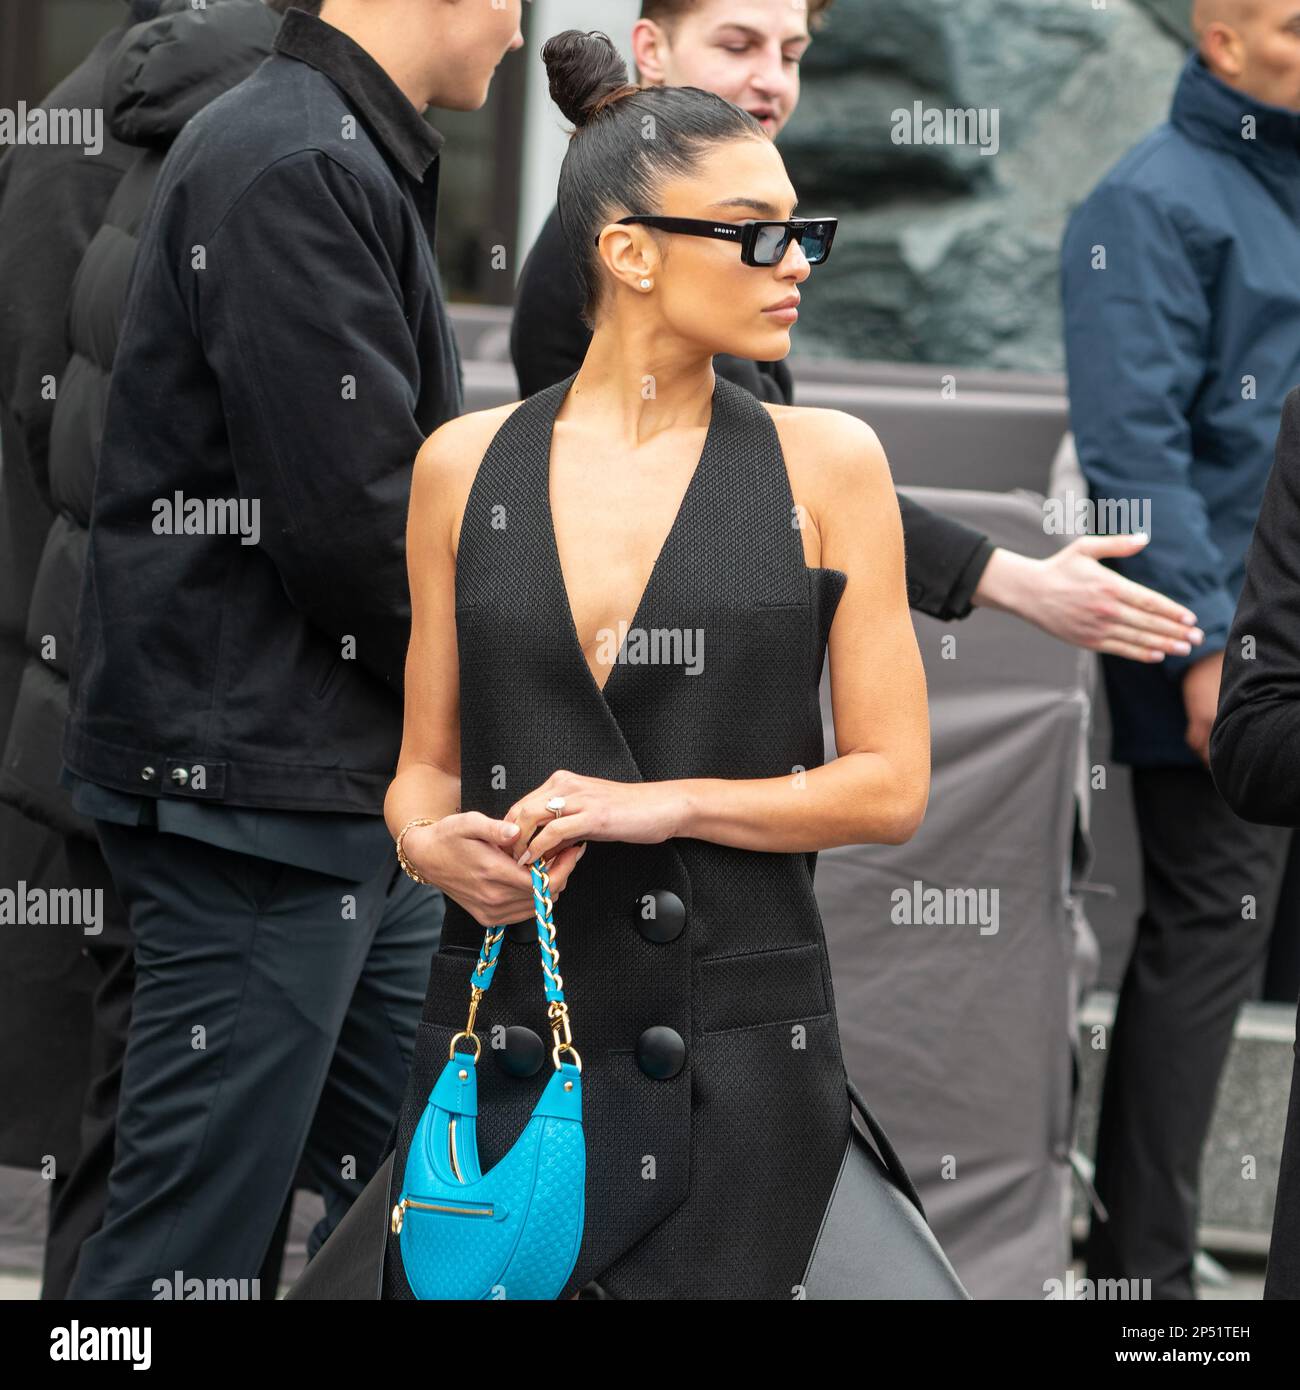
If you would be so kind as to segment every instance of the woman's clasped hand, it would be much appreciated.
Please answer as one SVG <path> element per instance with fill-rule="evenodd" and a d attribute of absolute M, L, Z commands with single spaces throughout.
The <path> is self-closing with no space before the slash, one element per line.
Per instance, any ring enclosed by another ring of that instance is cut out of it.
<path fill-rule="evenodd" d="M 659 843 L 677 833 L 684 798 L 667 783 L 625 783 L 557 770 L 545 782 L 516 801 L 499 821 L 477 811 L 452 813 L 427 826 L 413 826 L 405 835 L 404 850 L 413 867 L 484 926 L 527 920 L 535 914 L 530 862 L 543 857 L 547 866 L 551 899 L 556 901 L 586 850 L 587 840 L 617 840 L 633 843 Z M 546 804 L 558 796 L 565 802 L 558 814 Z"/>

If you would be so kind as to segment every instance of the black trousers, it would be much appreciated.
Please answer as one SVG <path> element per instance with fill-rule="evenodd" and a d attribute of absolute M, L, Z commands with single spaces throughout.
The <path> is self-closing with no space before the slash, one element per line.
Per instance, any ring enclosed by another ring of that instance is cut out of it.
<path fill-rule="evenodd" d="M 1256 995 L 1291 835 L 1290 829 L 1251 824 L 1238 818 L 1220 798 L 1207 769 L 1187 768 L 1133 769 L 1132 790 L 1143 860 L 1144 907 L 1122 985 L 1108 1051 L 1097 1139 L 1096 1186 L 1110 1220 L 1093 1219 L 1086 1252 L 1087 1274 L 1092 1279 L 1150 1279 L 1152 1299 L 1195 1299 L 1194 1267 L 1202 1154 L 1239 1006 Z"/>
<path fill-rule="evenodd" d="M 155 830 L 97 822 L 102 850 L 128 915 L 135 953 L 135 980 L 107 1205 L 101 1229 L 84 1243 L 69 1299 L 150 1299 L 199 1281 L 250 1281 L 258 1275 L 302 1159 L 325 1198 L 327 1214 L 314 1240 L 323 1240 L 378 1168 L 405 1088 L 429 967 L 442 925 L 442 895 L 405 877 L 394 862 L 360 883 Z"/>
<path fill-rule="evenodd" d="M 1264 1299 L 1300 1300 L 1300 1005 L 1297 1011 L 1297 1041 L 1293 1050 L 1294 1058 L 1289 1103 L 1263 1295 Z"/>
<path fill-rule="evenodd" d="M 71 887 L 102 892 L 103 913 L 99 935 L 87 938 L 86 951 L 100 974 L 93 999 L 88 1073 L 80 1120 L 80 1149 L 69 1171 L 52 1182 L 44 1251 L 41 1299 L 64 1300 L 74 1275 L 82 1244 L 101 1227 L 108 1198 L 108 1186 L 114 1153 L 120 1085 L 129 1027 L 134 977 L 133 946 L 129 924 L 97 841 L 70 834 L 63 839 Z M 292 1202 L 290 1193 L 259 1276 L 262 1298 L 275 1299 Z"/>
<path fill-rule="evenodd" d="M 134 980 L 130 926 L 97 843 L 72 834 L 63 839 L 71 884 L 79 889 L 102 892 L 102 931 L 87 939 L 86 950 L 100 973 L 92 1005 L 90 1064 L 80 1124 L 80 1152 L 71 1170 L 56 1181 L 51 1197 L 43 1266 L 42 1299 L 65 1299 L 82 1244 L 102 1223 L 113 1153 L 122 1061 L 125 1052 Z"/>

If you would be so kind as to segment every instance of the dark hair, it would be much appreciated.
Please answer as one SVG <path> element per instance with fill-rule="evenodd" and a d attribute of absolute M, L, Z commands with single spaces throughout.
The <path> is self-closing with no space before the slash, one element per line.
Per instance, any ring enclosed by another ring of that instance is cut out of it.
<path fill-rule="evenodd" d="M 700 0 L 642 0 L 640 18 L 654 21 L 667 28 L 671 28 L 682 17 L 696 8 Z M 822 28 L 834 0 L 805 0 L 810 32 L 816 32 Z"/>
<path fill-rule="evenodd" d="M 312 15 L 318 15 L 322 4 L 324 0 L 263 0 L 267 7 L 283 15 L 290 8 L 300 9 Z"/>
<path fill-rule="evenodd" d="M 574 128 L 558 179 L 558 213 L 568 249 L 583 291 L 582 321 L 592 329 L 601 297 L 602 270 L 594 240 L 616 210 L 620 215 L 657 213 L 659 191 L 665 179 L 693 174 L 703 154 L 722 141 L 743 138 L 768 139 L 758 120 L 717 94 L 693 87 L 637 87 L 629 82 L 627 68 L 607 34 L 567 30 L 549 39 L 542 48 L 552 98 Z"/>

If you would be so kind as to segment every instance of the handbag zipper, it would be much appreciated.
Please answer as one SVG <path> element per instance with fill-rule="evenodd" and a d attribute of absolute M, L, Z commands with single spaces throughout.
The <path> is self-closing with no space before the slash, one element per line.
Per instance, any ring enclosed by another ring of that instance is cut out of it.
<path fill-rule="evenodd" d="M 391 1216 L 391 1228 L 394 1234 L 399 1234 L 403 1225 L 405 1210 L 412 1209 L 438 1211 L 466 1216 L 491 1217 L 495 1214 L 493 1206 L 475 1207 L 421 1201 L 403 1197 L 393 1208 Z"/>

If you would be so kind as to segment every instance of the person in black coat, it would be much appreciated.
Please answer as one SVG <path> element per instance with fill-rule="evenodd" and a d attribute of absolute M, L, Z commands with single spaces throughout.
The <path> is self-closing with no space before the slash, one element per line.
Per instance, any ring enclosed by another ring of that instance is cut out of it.
<path fill-rule="evenodd" d="M 59 660 L 47 659 L 43 640 L 30 640 L 0 781 L 0 797 L 33 820 L 63 831 L 67 862 L 77 886 L 103 891 L 106 906 L 102 931 L 87 944 L 100 973 L 92 1014 L 91 1075 L 74 1093 L 84 1093 L 78 1150 L 68 1153 L 53 1134 L 43 1138 L 65 1177 L 52 1192 L 41 1297 L 63 1298 L 82 1243 L 102 1222 L 114 1149 L 116 1113 L 134 978 L 130 932 L 90 820 L 73 807 L 68 789 L 60 783 L 62 736 L 74 634 L 68 628 L 80 589 L 97 452 L 102 438 L 106 398 L 141 221 L 167 151 L 188 119 L 222 91 L 237 84 L 270 54 L 280 15 L 260 0 L 215 0 L 210 8 L 195 10 L 187 0 L 152 0 L 139 24 L 113 35 L 117 43 L 98 78 L 111 147 L 126 154 L 123 173 L 72 280 L 71 303 L 55 317 L 65 336 L 67 360 L 50 423 L 45 479 L 56 514 L 39 560 L 40 578 L 26 623 L 29 639 L 52 633 Z M 274 1297 L 276 1258 L 263 1268 L 264 1296 Z M 48 1025 L 48 1007 L 34 1023 Z"/>
<path fill-rule="evenodd" d="M 900 495 L 907 554 L 908 597 L 912 608 L 944 621 L 965 618 L 976 605 L 1009 611 L 1065 642 L 1147 663 L 1169 653 L 1186 654 L 1201 638 L 1193 612 L 1153 591 L 1126 580 L 1100 562 L 1106 558 L 1133 554 L 1144 543 L 1123 535 L 1080 537 L 1047 560 L 1035 560 L 994 545 L 986 535 Z M 762 15 L 726 0 L 684 6 L 680 0 L 644 0 L 630 42 L 642 84 L 692 86 L 715 92 L 751 113 L 774 140 L 793 114 L 799 97 L 799 62 L 834 0 L 819 0 Z M 554 207 L 521 269 L 509 342 L 521 394 L 526 397 L 565 378 L 580 367 L 593 333 L 582 317 L 582 294 Z M 786 362 L 753 362 L 722 354 L 714 364 L 717 372 L 767 402 L 794 404 L 793 376 Z"/>
<path fill-rule="evenodd" d="M 0 792 L 28 815 L 57 826 L 73 823 L 64 845 L 81 883 L 102 889 L 109 904 L 104 929 L 91 946 L 101 975 L 93 1006 L 92 1075 L 85 1095 L 78 1160 L 52 1207 L 46 1245 L 42 1298 L 64 1298 L 82 1245 L 102 1223 L 115 1147 L 117 1110 L 135 978 L 130 931 L 109 871 L 94 835 L 94 822 L 76 810 L 61 777 L 61 747 L 74 642 L 70 623 L 75 614 L 87 544 L 96 460 L 103 433 L 108 389 L 142 220 L 166 153 L 187 121 L 219 93 L 239 83 L 270 54 L 281 15 L 260 0 L 221 0 L 196 11 L 187 0 L 160 0 L 156 16 L 129 29 L 112 55 L 102 84 L 106 121 L 116 143 L 135 153 L 77 270 L 66 316 L 70 360 L 54 410 L 48 477 L 57 514 L 41 556 L 41 583 L 33 597 L 27 633 L 56 635 L 60 661 L 48 661 L 39 643 L 30 642 L 23 684 L 15 711 Z M 279 1248 L 263 1269 L 266 1296 L 274 1297 Z"/>
<path fill-rule="evenodd" d="M 50 387 L 61 379 L 69 357 L 64 318 L 72 277 L 134 152 L 108 130 L 93 156 L 74 143 L 25 144 L 4 150 L 0 163 L 0 434 L 4 463 L 0 476 L 3 581 L 0 594 L 0 743 L 8 727 L 24 657 L 24 629 L 42 541 L 58 506 L 50 491 L 48 453 L 56 399 Z M 104 35 L 71 74 L 58 84 L 41 103 L 42 109 L 82 110 L 98 107 L 108 62 L 129 26 L 156 15 L 161 0 L 131 0 L 121 5 L 121 23 Z"/>
<path fill-rule="evenodd" d="M 90 813 L 136 940 L 137 973 L 108 1204 L 102 1228 L 85 1243 L 69 1297 L 150 1299 L 174 1273 L 219 1279 L 255 1277 L 301 1157 L 321 1187 L 332 1227 L 382 1159 L 410 1062 L 428 959 L 440 931 L 442 896 L 401 876 L 381 808 L 400 738 L 403 661 L 409 624 L 403 545 L 410 468 L 423 435 L 461 410 L 461 370 L 433 254 L 441 134 L 421 117 L 426 104 L 478 110 L 503 53 L 521 45 L 518 2 L 464 16 L 439 9 L 415 41 L 397 32 L 402 0 L 325 0 L 320 16 L 289 8 L 265 63 L 186 122 L 163 164 L 144 219 L 115 358 L 95 486 L 63 755 L 76 806 Z"/>
<path fill-rule="evenodd" d="M 1266 826 L 1300 827 L 1300 385 L 1285 398 L 1274 458 L 1246 560 L 1245 578 L 1225 649 L 1217 713 L 1209 738 L 1210 770 L 1218 792 L 1240 818 Z M 1297 1042 L 1264 1291 L 1265 1299 L 1300 1299 L 1300 1046 Z"/>
<path fill-rule="evenodd" d="M 0 882 L 42 889 L 101 889 L 104 906 L 98 934 L 58 932 L 45 927 L 6 931 L 0 963 L 0 1091 L 5 1097 L 5 1123 L 0 1129 L 0 1165 L 36 1168 L 53 1161 L 45 1286 L 49 1296 L 62 1297 L 83 1229 L 60 1230 L 78 1150 L 97 1141 L 83 1130 L 82 1094 L 108 1066 L 92 1021 L 91 990 L 110 991 L 125 945 L 120 907 L 97 850 L 92 823 L 75 812 L 57 783 L 64 703 L 62 696 L 72 641 L 61 615 L 76 604 L 78 576 L 52 560 L 81 552 L 68 515 L 74 500 L 56 481 L 62 445 L 50 441 L 69 381 L 68 297 L 76 271 L 103 220 L 106 207 L 137 152 L 107 127 L 93 156 L 74 144 L 26 144 L 5 150 L 0 163 L 0 600 Z M 155 16 L 161 0 L 130 0 L 120 5 L 120 20 L 40 104 L 44 109 L 98 109 L 110 59 L 130 27 Z M 42 650 L 46 634 L 58 636 L 56 650 Z M 46 716 L 41 734 L 32 727 L 37 715 Z"/>

